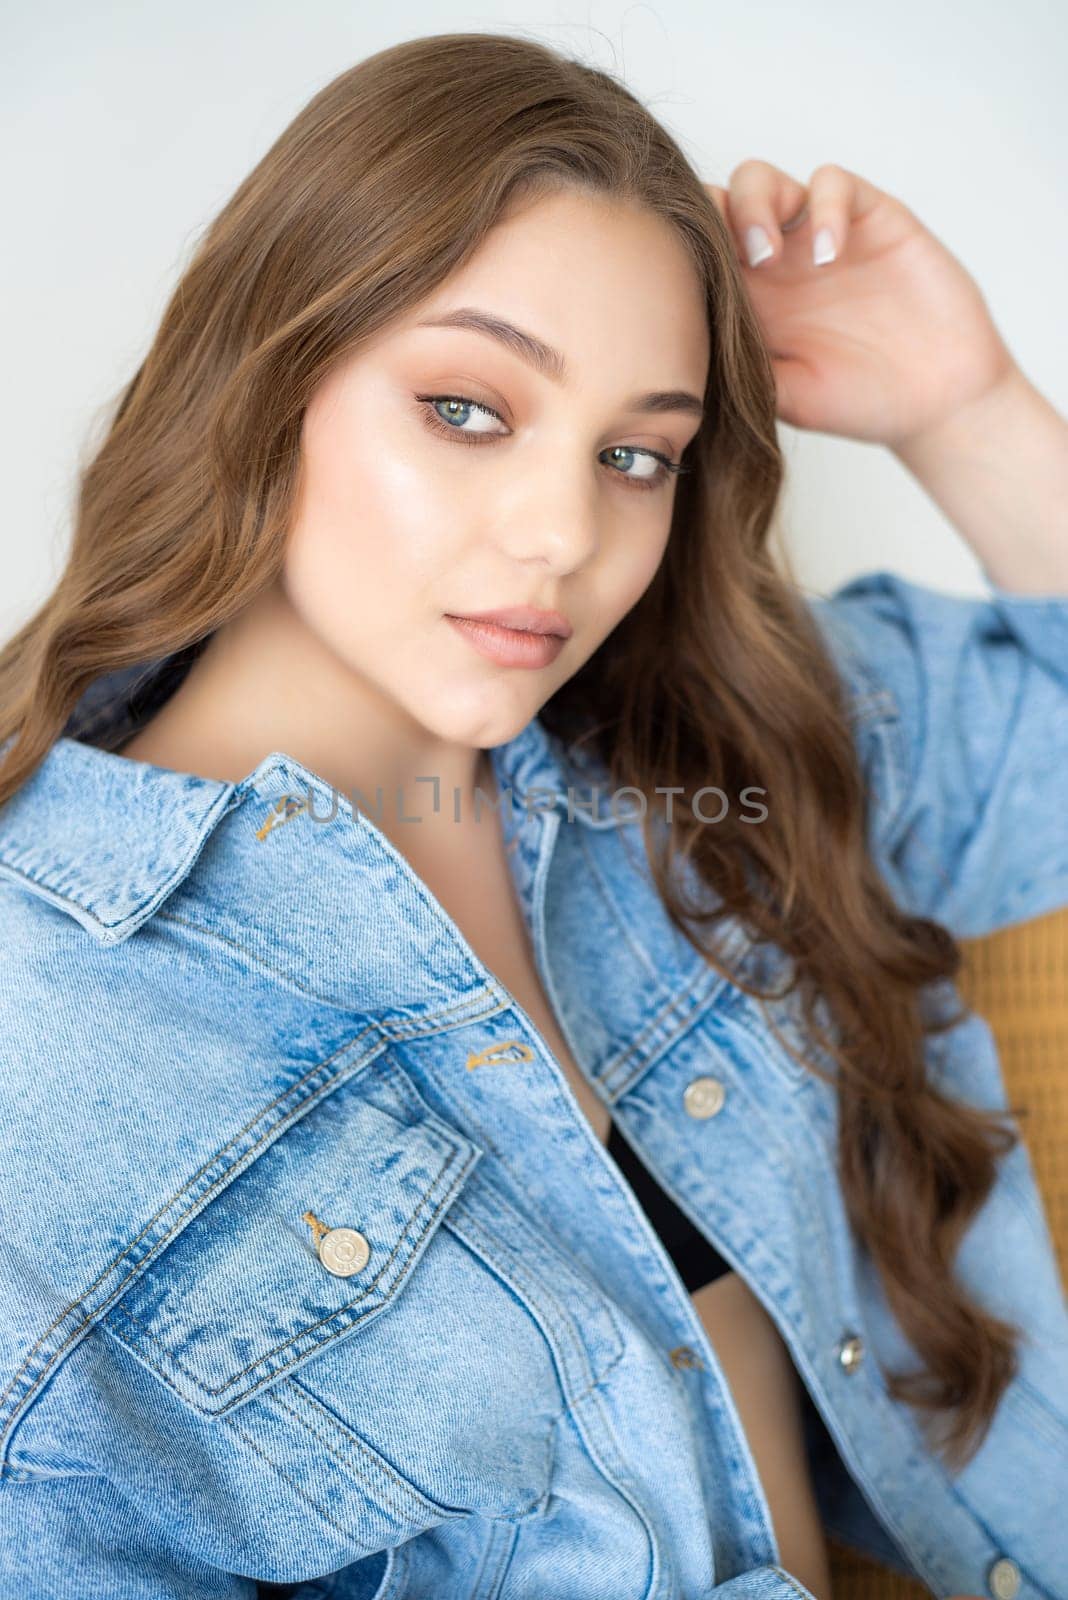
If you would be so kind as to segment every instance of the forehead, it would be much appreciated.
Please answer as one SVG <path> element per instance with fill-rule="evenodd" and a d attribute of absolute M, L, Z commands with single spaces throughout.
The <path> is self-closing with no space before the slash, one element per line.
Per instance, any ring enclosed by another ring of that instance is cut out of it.
<path fill-rule="evenodd" d="M 540 197 L 510 211 L 494 226 L 467 260 L 391 327 L 391 335 L 422 345 L 436 340 L 444 350 L 469 333 L 425 327 L 427 320 L 474 304 L 525 330 L 565 356 L 569 382 L 593 372 L 614 373 L 619 382 L 703 390 L 710 352 L 705 286 L 683 237 L 670 223 L 647 208 L 602 196 L 568 191 Z"/>

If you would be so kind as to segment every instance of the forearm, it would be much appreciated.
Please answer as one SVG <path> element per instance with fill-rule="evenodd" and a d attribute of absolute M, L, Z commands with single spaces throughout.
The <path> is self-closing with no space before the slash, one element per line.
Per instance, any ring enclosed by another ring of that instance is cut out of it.
<path fill-rule="evenodd" d="M 990 392 L 941 425 L 893 449 L 974 550 L 989 580 L 1005 589 L 1024 594 L 1068 594 L 1068 423 L 1014 365 L 1005 379 Z"/>

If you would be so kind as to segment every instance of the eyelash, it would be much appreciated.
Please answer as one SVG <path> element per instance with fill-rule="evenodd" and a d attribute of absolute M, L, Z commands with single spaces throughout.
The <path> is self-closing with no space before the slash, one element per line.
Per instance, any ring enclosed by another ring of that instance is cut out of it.
<path fill-rule="evenodd" d="M 500 421 L 505 420 L 493 408 L 459 394 L 440 394 L 436 395 L 419 395 L 415 397 L 423 408 L 425 419 L 431 430 L 443 437 L 456 439 L 465 444 L 476 445 L 499 435 L 473 434 L 445 423 L 433 409 L 438 402 L 451 401 L 485 413 Z M 613 474 L 626 484 L 642 490 L 655 489 L 665 484 L 671 476 L 690 472 L 691 468 L 681 463 L 674 462 L 659 452 L 643 447 L 617 447 L 625 448 L 635 454 L 651 456 L 660 463 L 660 470 L 650 478 L 633 478 L 613 468 Z"/>

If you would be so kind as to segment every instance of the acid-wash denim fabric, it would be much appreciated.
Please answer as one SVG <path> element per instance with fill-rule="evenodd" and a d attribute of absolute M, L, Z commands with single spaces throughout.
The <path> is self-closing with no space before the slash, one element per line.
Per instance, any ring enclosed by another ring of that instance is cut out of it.
<path fill-rule="evenodd" d="M 679 1276 L 528 1015 L 484 965 L 426 886 L 366 815 L 284 751 L 234 784 L 121 758 L 117 746 L 182 674 L 175 655 L 94 684 L 31 779 L 0 810 L 0 1012 L 4 1073 L 0 1138 L 0 1595 L 25 1600 L 166 1600 L 282 1593 L 304 1600 L 794 1600 L 810 1592 L 783 1569 L 763 1490 L 721 1367 Z M 836 1537 L 948 1594 L 1068 1600 L 1068 1310 L 1026 1146 L 1011 1153 L 959 1250 L 959 1276 L 981 1303 L 1025 1328 L 1020 1367 L 976 1456 L 952 1476 L 883 1375 L 918 1365 L 851 1230 L 835 1178 L 836 1096 L 779 1043 L 804 1043 L 796 997 L 762 1006 L 703 962 L 667 920 L 647 868 L 632 801 L 609 800 L 598 767 L 534 720 L 492 753 L 509 862 L 541 980 L 579 1067 L 657 1180 L 745 1279 L 776 1323 L 802 1379 L 806 1439 L 823 1522 Z M 1068 903 L 1068 597 L 955 598 L 878 571 L 810 602 L 841 670 L 869 796 L 870 847 L 899 902 L 971 937 Z M 934 1081 L 975 1105 L 1007 1104 L 991 1029 L 974 1013 L 928 1045 Z M 722 952 L 738 976 L 767 983 L 783 958 L 728 920 Z M 367 1264 L 338 1276 L 319 1257 L 312 1223 L 362 1234 Z M 931 1011 L 957 1003 L 953 985 L 931 986 Z"/>

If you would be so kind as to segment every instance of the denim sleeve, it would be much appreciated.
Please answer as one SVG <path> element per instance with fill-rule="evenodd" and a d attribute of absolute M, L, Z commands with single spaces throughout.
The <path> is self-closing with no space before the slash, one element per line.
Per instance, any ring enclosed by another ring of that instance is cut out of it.
<path fill-rule="evenodd" d="M 1068 595 L 1019 596 L 992 583 L 989 597 L 961 597 L 939 592 L 882 570 L 853 579 L 828 596 L 811 602 L 855 699 L 858 746 L 871 796 L 869 843 L 901 905 L 942 922 L 959 938 L 977 937 L 1068 904 Z"/>
<path fill-rule="evenodd" d="M 104 1477 L 87 1475 L 32 1477 L 29 1473 L 9 1479 L 0 1490 L 0 1600 L 157 1600 L 256 1600 L 257 1588 L 253 1579 L 229 1574 L 185 1552 Z"/>

